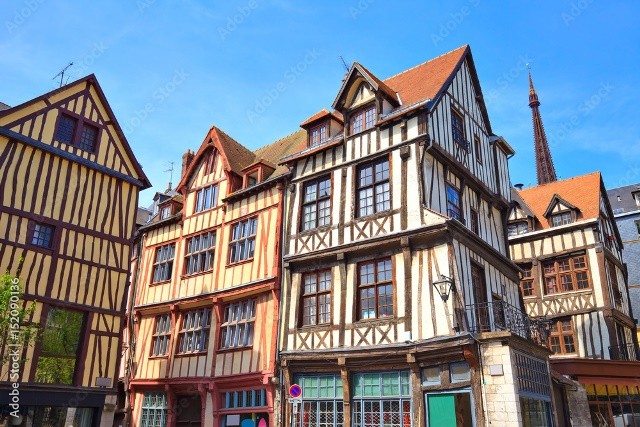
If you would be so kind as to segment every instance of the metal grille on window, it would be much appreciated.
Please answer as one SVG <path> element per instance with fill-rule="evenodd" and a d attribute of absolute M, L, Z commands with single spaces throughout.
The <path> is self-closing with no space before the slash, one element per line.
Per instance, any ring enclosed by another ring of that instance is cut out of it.
<path fill-rule="evenodd" d="M 342 427 L 344 423 L 343 404 L 343 393 L 340 375 L 334 374 L 308 375 L 296 377 L 295 381 L 302 386 L 303 391 L 302 402 L 297 427 Z"/>
<path fill-rule="evenodd" d="M 378 427 L 382 426 L 397 427 L 407 427 L 412 425 L 411 410 L 410 375 L 408 371 L 395 371 L 379 373 L 362 373 L 354 374 L 352 427 Z"/>
<path fill-rule="evenodd" d="M 221 326 L 220 348 L 233 348 L 250 346 L 253 344 L 256 309 L 256 299 L 249 299 L 241 302 L 229 304 L 225 307 L 223 322 Z"/>

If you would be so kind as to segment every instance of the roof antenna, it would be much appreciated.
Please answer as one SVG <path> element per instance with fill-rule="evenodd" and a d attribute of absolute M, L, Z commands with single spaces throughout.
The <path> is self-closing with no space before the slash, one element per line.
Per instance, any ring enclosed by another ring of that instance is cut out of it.
<path fill-rule="evenodd" d="M 167 190 L 164 192 L 166 193 L 172 190 L 172 179 L 174 168 L 174 162 L 172 161 L 168 163 L 170 164 L 170 168 L 164 171 L 165 172 L 169 172 L 170 174 L 170 178 Z"/>
<path fill-rule="evenodd" d="M 73 65 L 73 62 L 70 62 L 67 66 L 63 68 L 60 72 L 53 77 L 53 81 L 54 80 L 58 77 L 60 77 L 60 80 L 59 87 L 62 87 L 64 79 L 64 75 L 66 70 Z M 67 77 L 67 81 L 68 83 L 68 79 Z"/>
<path fill-rule="evenodd" d="M 342 63 L 345 68 L 345 69 L 348 73 L 350 67 L 347 64 L 342 55 L 339 55 L 340 60 L 341 58 Z"/>

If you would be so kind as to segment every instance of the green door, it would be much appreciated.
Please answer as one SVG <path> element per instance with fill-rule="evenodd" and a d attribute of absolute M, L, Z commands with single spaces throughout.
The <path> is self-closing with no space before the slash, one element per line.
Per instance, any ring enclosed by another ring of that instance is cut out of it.
<path fill-rule="evenodd" d="M 427 395 L 428 416 L 429 426 L 432 427 L 457 427 L 454 394 L 440 394 L 438 395 Z"/>

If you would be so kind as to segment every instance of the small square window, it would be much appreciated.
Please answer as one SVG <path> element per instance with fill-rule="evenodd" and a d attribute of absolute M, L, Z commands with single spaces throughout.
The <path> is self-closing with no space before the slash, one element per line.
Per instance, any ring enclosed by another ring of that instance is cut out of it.
<path fill-rule="evenodd" d="M 440 368 L 437 366 L 433 366 L 431 367 L 427 367 L 422 370 L 422 385 L 425 386 L 438 385 L 441 383 L 440 378 Z"/>
<path fill-rule="evenodd" d="M 59 119 L 55 135 L 55 139 L 61 142 L 68 144 L 73 144 L 73 138 L 77 121 L 75 118 L 65 115 L 61 115 Z"/>
<path fill-rule="evenodd" d="M 34 229 L 33 236 L 31 242 L 34 245 L 41 247 L 47 248 L 51 248 L 53 239 L 54 227 L 49 225 L 41 224 L 35 224 Z"/>
<path fill-rule="evenodd" d="M 457 382 L 470 381 L 470 373 L 469 366 L 467 362 L 456 362 L 449 365 L 450 371 L 450 380 L 452 383 Z"/>
<path fill-rule="evenodd" d="M 78 145 L 81 149 L 88 151 L 94 151 L 95 147 L 97 143 L 98 135 L 98 128 L 88 124 L 84 123 L 82 127 L 82 131 L 80 141 Z"/>

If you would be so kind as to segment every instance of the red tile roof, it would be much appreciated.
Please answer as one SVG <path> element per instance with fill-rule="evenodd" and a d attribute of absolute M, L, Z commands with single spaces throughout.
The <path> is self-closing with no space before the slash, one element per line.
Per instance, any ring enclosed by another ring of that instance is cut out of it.
<path fill-rule="evenodd" d="M 310 117 L 300 124 L 300 127 L 303 127 L 316 121 L 327 116 L 333 116 L 334 119 L 343 124 L 343 117 L 341 113 L 337 111 L 330 112 L 326 109 L 322 109 L 322 110 L 315 114 Z"/>
<path fill-rule="evenodd" d="M 589 174 L 536 186 L 518 191 L 519 196 L 522 198 L 533 213 L 538 221 L 540 226 L 544 229 L 550 228 L 549 224 L 544 215 L 555 195 L 557 195 L 580 210 L 578 220 L 586 220 L 598 218 L 600 214 L 600 205 L 601 177 L 600 172 L 594 172 Z"/>

